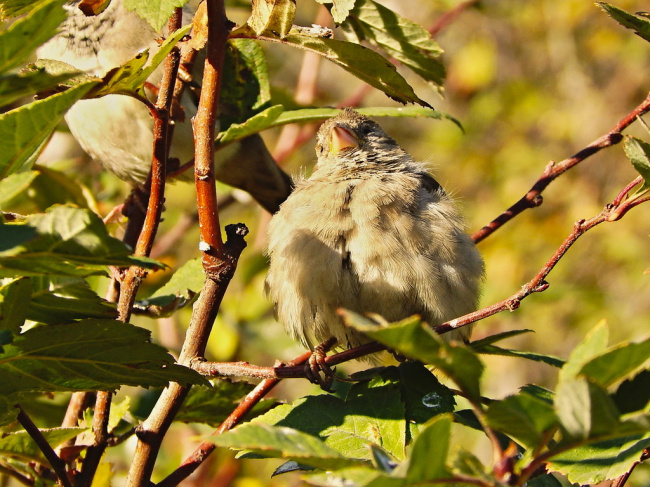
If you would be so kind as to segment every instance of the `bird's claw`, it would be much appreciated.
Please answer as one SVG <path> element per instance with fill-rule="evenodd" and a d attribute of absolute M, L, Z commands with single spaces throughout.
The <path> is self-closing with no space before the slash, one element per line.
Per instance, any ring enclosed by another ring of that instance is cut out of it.
<path fill-rule="evenodd" d="M 311 382 L 319 385 L 324 391 L 331 391 L 331 387 L 335 376 L 334 371 L 326 362 L 327 353 L 332 347 L 336 343 L 336 339 L 332 338 L 315 347 L 310 357 L 308 362 L 305 366 L 305 377 Z"/>

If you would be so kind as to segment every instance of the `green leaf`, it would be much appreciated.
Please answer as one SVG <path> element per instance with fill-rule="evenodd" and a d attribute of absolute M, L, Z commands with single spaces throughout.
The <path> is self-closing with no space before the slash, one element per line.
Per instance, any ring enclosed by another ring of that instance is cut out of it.
<path fill-rule="evenodd" d="M 356 329 L 370 337 L 407 356 L 435 366 L 452 379 L 473 401 L 480 401 L 479 381 L 484 367 L 477 355 L 464 345 L 456 342 L 446 343 L 416 316 L 385 326 L 380 326 L 361 316 L 351 312 L 347 311 L 343 315 L 347 325 Z"/>
<path fill-rule="evenodd" d="M 463 475 L 481 479 L 485 481 L 485 485 L 498 485 L 498 481 L 490 474 L 486 468 L 476 456 L 463 448 L 461 448 L 454 459 L 453 470 L 455 473 L 459 473 Z"/>
<path fill-rule="evenodd" d="M 28 15 L 16 21 L 5 30 L 0 32 L 0 73 L 4 73 L 10 69 L 25 62 L 33 51 L 56 34 L 58 26 L 67 18 L 63 6 L 64 0 L 51 0 L 41 4 Z M 8 15 L 6 5 L 2 4 L 2 16 Z"/>
<path fill-rule="evenodd" d="M 20 278 L 12 280 L 5 280 L 0 288 L 0 351 L 2 345 L 12 342 L 13 335 L 17 335 L 27 316 L 28 308 L 30 303 L 32 288 L 31 280 L 27 278 Z"/>
<path fill-rule="evenodd" d="M 258 36 L 262 35 L 277 36 L 284 39 L 291 29 L 295 15 L 296 5 L 295 0 L 252 0 L 252 13 L 247 23 Z"/>
<path fill-rule="evenodd" d="M 61 204 L 70 204 L 82 208 L 88 208 L 99 214 L 96 203 L 90 190 L 84 186 L 76 175 L 72 174 L 66 174 L 60 171 L 34 164 L 34 168 L 39 172 L 31 186 L 28 197 L 32 201 L 40 208 L 48 208 L 54 205 Z"/>
<path fill-rule="evenodd" d="M 567 476 L 570 482 L 582 485 L 593 485 L 619 477 L 627 472 L 635 462 L 639 460 L 644 449 L 650 446 L 650 433 L 643 435 L 634 435 L 622 438 L 576 447 L 554 456 L 547 465 L 550 471 L 562 473 Z"/>
<path fill-rule="evenodd" d="M 350 39 L 358 44 L 364 41 L 381 48 L 389 55 L 411 69 L 425 80 L 439 87 L 443 85 L 445 74 L 444 66 L 440 60 L 442 50 L 432 38 L 428 31 L 418 24 L 399 16 L 392 10 L 372 0 L 357 0 L 353 9 L 342 26 Z"/>
<path fill-rule="evenodd" d="M 360 113 L 369 117 L 421 117 L 437 119 L 446 119 L 451 121 L 461 128 L 460 122 L 452 117 L 442 112 L 429 108 L 417 106 L 408 106 L 406 107 L 369 107 L 355 109 Z M 335 116 L 339 114 L 342 109 L 328 108 L 303 108 L 305 109 L 292 110 L 283 112 L 275 121 L 272 126 L 276 126 L 291 123 L 305 123 L 321 121 Z"/>
<path fill-rule="evenodd" d="M 410 484 L 421 482 L 425 482 L 451 476 L 446 466 L 449 447 L 452 421 L 449 415 L 441 415 L 434 418 L 426 424 L 414 442 L 406 475 L 407 482 Z"/>
<path fill-rule="evenodd" d="M 554 367 L 561 368 L 565 362 L 561 359 L 557 357 L 530 352 L 525 352 L 503 348 L 492 345 L 485 345 L 479 348 L 471 347 L 479 354 L 504 356 L 528 359 L 533 361 L 545 363 Z"/>
<path fill-rule="evenodd" d="M 0 180 L 13 173 L 30 169 L 35 153 L 41 148 L 63 117 L 65 113 L 76 101 L 84 96 L 96 83 L 89 82 L 39 101 L 34 102 L 7 112 L 0 115 Z"/>
<path fill-rule="evenodd" d="M 601 2 L 597 2 L 597 5 L 603 9 L 607 14 L 626 28 L 634 30 L 637 35 L 650 43 L 650 21 L 647 19 L 639 15 L 633 15 L 619 8 L 607 3 Z"/>
<path fill-rule="evenodd" d="M 422 424 L 429 420 L 436 415 L 453 412 L 456 403 L 453 392 L 447 387 L 441 384 L 432 372 L 421 364 L 416 362 L 407 361 L 400 364 L 398 368 L 400 375 L 401 393 L 404 400 L 406 411 L 406 420 L 411 424 Z"/>
<path fill-rule="evenodd" d="M 159 33 L 163 27 L 167 22 L 169 18 L 173 13 L 175 8 L 179 8 L 184 6 L 188 0 L 123 0 L 123 4 L 128 10 L 136 12 L 139 16 L 145 20 Z"/>
<path fill-rule="evenodd" d="M 318 471 L 305 476 L 311 485 L 331 487 L 332 486 L 378 487 L 406 487 L 406 479 L 391 477 L 371 467 L 349 467 L 326 472 Z"/>
<path fill-rule="evenodd" d="M 222 127 L 228 127 L 232 124 L 242 122 L 257 113 L 270 102 L 271 97 L 270 90 L 269 74 L 264 53 L 258 42 L 248 39 L 232 39 L 228 42 L 220 100 L 220 116 L 219 121 Z"/>
<path fill-rule="evenodd" d="M 301 463 L 319 468 L 330 469 L 336 469 L 348 466 L 363 465 L 363 461 L 347 458 L 328 446 L 318 438 L 298 430 L 286 427 L 281 427 L 258 423 L 248 423 L 239 426 L 222 435 L 209 437 L 208 440 L 219 446 L 242 450 L 248 450 L 266 457 L 291 459 Z"/>
<path fill-rule="evenodd" d="M 36 70 L 32 71 L 25 71 L 15 74 L 0 76 L 0 106 L 4 106 L 35 93 L 49 90 L 68 80 L 74 75 L 70 73 L 57 75 L 52 75 L 42 70 Z"/>
<path fill-rule="evenodd" d="M 0 224 L 0 276 L 33 275 L 43 274 L 65 276 L 83 276 L 105 274 L 105 265 L 131 266 L 138 265 L 147 268 L 155 268 L 163 265 L 151 259 L 132 256 L 129 248 L 122 242 L 108 235 L 107 231 L 101 219 L 89 210 L 63 206 L 51 207 L 45 214 L 38 214 L 29 217 L 26 224 Z"/>
<path fill-rule="evenodd" d="M 525 392 L 521 392 L 516 395 L 508 397 L 500 401 L 491 402 L 486 413 L 486 417 L 488 424 L 497 430 L 514 438 L 528 448 L 535 448 L 541 444 L 545 434 L 558 423 L 552 405 Z"/>
<path fill-rule="evenodd" d="M 543 474 L 536 477 L 526 482 L 526 487 L 562 487 L 562 485 L 553 475 L 549 474 Z"/>
<path fill-rule="evenodd" d="M 54 324 L 65 323 L 75 320 L 87 318 L 117 318 L 117 312 L 114 306 L 97 295 L 90 287 L 86 281 L 80 278 L 58 278 L 32 278 L 40 284 L 34 287 L 32 298 L 27 314 L 28 319 L 39 323 Z"/>
<path fill-rule="evenodd" d="M 624 149 L 627 156 L 636 170 L 644 178 L 644 184 L 642 190 L 650 187 L 650 144 L 647 143 L 637 138 L 626 136 L 624 144 Z"/>
<path fill-rule="evenodd" d="M 650 338 L 640 343 L 622 344 L 591 360 L 584 365 L 579 373 L 586 376 L 603 387 L 607 387 L 617 382 L 628 378 L 638 373 L 640 367 L 650 363 Z"/>
<path fill-rule="evenodd" d="M 512 330 L 491 335 L 484 338 L 480 340 L 473 341 L 469 344 L 473 350 L 478 353 L 481 353 L 484 347 L 488 346 L 500 341 L 517 336 L 528 333 L 533 333 L 533 330 L 525 329 L 520 330 Z"/>
<path fill-rule="evenodd" d="M 243 123 L 230 125 L 226 131 L 218 134 L 216 147 L 218 148 L 227 144 L 244 138 L 248 136 L 270 127 L 273 123 L 283 111 L 283 105 L 274 105 L 261 112 L 254 115 Z"/>
<path fill-rule="evenodd" d="M 576 377 L 580 372 L 583 366 L 592 359 L 600 355 L 606 351 L 609 335 L 605 322 L 601 321 L 588 333 L 584 340 L 577 345 L 572 352 L 568 360 L 560 372 L 560 381 L 572 379 Z"/>
<path fill-rule="evenodd" d="M 130 396 L 126 396 L 122 401 L 118 403 L 116 401 L 112 401 L 109 415 L 109 419 L 107 427 L 108 433 L 113 432 L 129 412 L 131 399 Z"/>
<path fill-rule="evenodd" d="M 320 55 L 341 67 L 359 79 L 380 90 L 393 99 L 401 103 L 415 103 L 427 107 L 431 107 L 427 102 L 419 98 L 408 83 L 397 71 L 394 65 L 390 63 L 387 59 L 370 49 L 354 43 L 306 35 L 292 32 L 283 39 L 268 37 L 261 37 L 262 39 L 275 42 L 281 42 Z"/>
<path fill-rule="evenodd" d="M 26 171 L 28 172 L 15 173 L 0 181 L 0 208 L 2 208 L 13 199 L 24 192 L 39 173 L 35 171 Z"/>
<path fill-rule="evenodd" d="M 134 58 L 118 68 L 109 72 L 104 78 L 104 84 L 92 95 L 99 96 L 110 94 L 130 93 L 135 92 L 144 97 L 144 86 L 146 81 L 174 47 L 191 29 L 191 25 L 186 25 L 176 31 L 165 40 L 158 51 L 152 56 L 151 61 L 147 63 L 149 56 L 148 50 L 142 51 Z"/>
<path fill-rule="evenodd" d="M 403 459 L 406 440 L 406 431 L 405 410 L 400 395 L 399 375 L 394 368 L 379 369 L 378 376 L 369 381 L 356 384 L 351 388 L 345 401 L 331 395 L 308 396 L 297 401 L 290 405 L 282 405 L 257 418 L 253 422 L 290 427 L 321 438 L 326 444 L 346 457 L 371 460 L 372 454 L 367 445 L 374 444 L 398 459 Z"/>
<path fill-rule="evenodd" d="M 174 420 L 186 423 L 204 423 L 217 428 L 234 409 L 244 396 L 253 389 L 255 385 L 245 382 L 232 382 L 224 380 L 211 381 L 212 386 L 198 386 L 191 389 L 181 409 L 176 416 Z M 276 404 L 276 400 L 268 399 L 257 404 L 251 413 L 247 414 L 248 419 L 266 411 Z"/>
<path fill-rule="evenodd" d="M 205 272 L 200 258 L 195 258 L 188 261 L 176 270 L 168 282 L 156 291 L 147 299 L 138 303 L 143 306 L 155 306 L 165 308 L 175 303 L 183 303 L 193 298 L 196 294 L 200 292 L 205 281 Z"/>
<path fill-rule="evenodd" d="M 123 385 L 150 387 L 162 387 L 173 381 L 187 384 L 206 383 L 205 379 L 191 369 L 177 365 L 165 349 L 150 342 L 150 331 L 117 321 L 107 320 L 85 320 L 71 324 L 42 326 L 31 329 L 15 337 L 12 343 L 4 346 L 4 353 L 0 354 L 0 373 L 3 378 L 0 388 L 0 395 L 10 395 L 27 391 L 53 392 L 57 391 L 114 390 Z"/>
<path fill-rule="evenodd" d="M 12 433 L 6 433 L 0 436 L 0 457 L 16 457 L 28 461 L 44 462 L 45 458 L 40 449 L 28 433 L 23 431 Z M 39 430 L 53 449 L 65 442 L 89 430 L 91 428 L 52 428 Z"/>
<path fill-rule="evenodd" d="M 584 439 L 614 431 L 620 426 L 619 414 L 613 402 L 605 390 L 592 383 L 585 378 L 581 377 L 572 379 L 565 379 L 559 382 L 555 398 L 555 410 L 562 426 L 570 437 Z"/>

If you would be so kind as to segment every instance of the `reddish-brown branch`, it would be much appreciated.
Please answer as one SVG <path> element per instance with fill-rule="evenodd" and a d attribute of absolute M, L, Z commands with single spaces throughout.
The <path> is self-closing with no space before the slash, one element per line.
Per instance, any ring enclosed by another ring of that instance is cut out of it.
<path fill-rule="evenodd" d="M 436 21 L 428 30 L 431 36 L 433 37 L 449 25 L 454 22 L 457 17 L 466 9 L 479 3 L 479 0 L 466 0 L 453 8 L 449 10 L 439 17 Z"/>
<path fill-rule="evenodd" d="M 572 156 L 558 163 L 550 162 L 545 168 L 542 174 L 529 191 L 518 201 L 491 222 L 473 234 L 471 239 L 476 243 L 480 242 L 516 216 L 524 211 L 541 205 L 543 201 L 541 194 L 552 181 L 565 172 L 589 157 L 603 149 L 619 143 L 623 137 L 621 132 L 631 124 L 639 117 L 650 111 L 650 93 L 644 101 L 624 117 L 606 134 L 602 136 Z"/>
<path fill-rule="evenodd" d="M 24 411 L 20 405 L 16 405 L 19 411 L 17 420 L 34 441 L 52 467 L 60 482 L 65 487 L 73 487 L 66 471 L 66 467 L 65 463 L 54 451 L 38 428 Z"/>

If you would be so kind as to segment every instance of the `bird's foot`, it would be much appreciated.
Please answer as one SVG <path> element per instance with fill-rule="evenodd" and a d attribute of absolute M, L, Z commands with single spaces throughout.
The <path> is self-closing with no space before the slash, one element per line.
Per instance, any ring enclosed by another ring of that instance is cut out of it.
<path fill-rule="evenodd" d="M 308 362 L 305 366 L 305 374 L 307 379 L 312 383 L 320 385 L 321 388 L 326 391 L 330 391 L 335 376 L 333 371 L 326 362 L 327 353 L 335 344 L 337 340 L 333 337 L 315 347 L 310 357 Z"/>

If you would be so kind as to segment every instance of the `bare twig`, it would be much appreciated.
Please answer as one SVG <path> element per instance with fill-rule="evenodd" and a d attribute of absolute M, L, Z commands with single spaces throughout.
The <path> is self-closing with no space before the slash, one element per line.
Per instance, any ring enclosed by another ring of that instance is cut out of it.
<path fill-rule="evenodd" d="M 479 3 L 479 0 L 467 0 L 463 2 L 452 8 L 439 17 L 436 21 L 428 30 L 431 36 L 433 37 L 449 25 L 454 22 L 457 17 L 466 9 L 475 5 Z"/>
<path fill-rule="evenodd" d="M 606 134 L 602 136 L 572 156 L 558 163 L 551 162 L 547 165 L 539 178 L 528 192 L 518 201 L 491 222 L 473 234 L 471 239 L 477 244 L 513 218 L 527 209 L 536 207 L 541 205 L 543 201 L 541 194 L 551 182 L 559 176 L 579 163 L 603 149 L 619 143 L 623 138 L 621 132 L 634 122 L 637 118 L 650 111 L 650 93 L 643 102 L 625 116 Z"/>
<path fill-rule="evenodd" d="M 17 418 L 18 422 L 22 425 L 25 430 L 35 442 L 45 457 L 52 467 L 58 478 L 60 483 L 65 487 L 73 487 L 66 471 L 66 464 L 54 451 L 36 425 L 32 421 L 19 404 L 16 407 L 19 411 Z"/>

